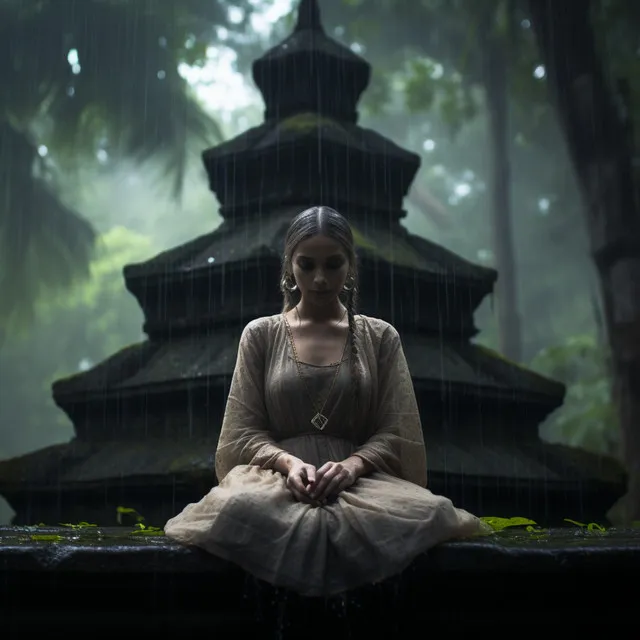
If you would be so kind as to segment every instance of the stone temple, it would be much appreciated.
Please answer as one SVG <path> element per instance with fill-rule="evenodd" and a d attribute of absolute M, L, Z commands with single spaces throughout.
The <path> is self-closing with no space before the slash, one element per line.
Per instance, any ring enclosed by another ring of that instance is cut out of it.
<path fill-rule="evenodd" d="M 474 344 L 474 311 L 493 289 L 498 273 L 466 261 L 442 247 L 407 232 L 401 224 L 404 198 L 420 166 L 420 158 L 373 131 L 358 126 L 357 102 L 369 83 L 370 67 L 366 61 L 325 34 L 315 0 L 302 0 L 294 33 L 253 63 L 253 78 L 265 101 L 264 123 L 202 154 L 210 185 L 221 205 L 222 224 L 214 231 L 124 270 L 125 283 L 144 311 L 146 341 L 124 348 L 93 368 L 53 384 L 54 399 L 75 425 L 75 436 L 69 443 L 50 447 L 0 463 L 0 491 L 16 513 L 13 524 L 93 522 L 101 526 L 115 525 L 117 506 L 132 507 L 157 527 L 214 485 L 214 453 L 241 330 L 250 319 L 280 312 L 279 271 L 284 232 L 295 213 L 313 204 L 326 204 L 343 212 L 352 223 L 357 241 L 361 273 L 360 312 L 390 320 L 401 334 L 422 413 L 428 455 L 430 488 L 477 514 L 487 516 L 526 516 L 551 525 L 565 518 L 603 520 L 608 507 L 625 491 L 619 467 L 595 455 L 539 441 L 538 424 L 562 403 L 565 388 Z"/>

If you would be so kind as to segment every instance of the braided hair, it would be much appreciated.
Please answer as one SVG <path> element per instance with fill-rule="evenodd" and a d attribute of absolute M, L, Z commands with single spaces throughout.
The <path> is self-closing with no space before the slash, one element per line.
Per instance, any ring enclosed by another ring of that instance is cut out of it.
<path fill-rule="evenodd" d="M 357 312 L 358 280 L 358 268 L 354 237 L 350 226 L 345 217 L 332 208 L 324 206 L 314 206 L 303 211 L 294 218 L 289 227 L 285 237 L 280 286 L 283 297 L 283 314 L 292 309 L 299 303 L 301 296 L 299 289 L 294 287 L 293 270 L 291 261 L 296 248 L 301 242 L 315 235 L 323 235 L 337 241 L 342 247 L 348 257 L 350 278 L 345 286 L 349 288 L 342 291 L 340 298 L 347 310 L 349 336 L 351 344 L 351 354 L 350 363 L 353 394 L 352 399 L 352 415 L 355 415 L 359 394 L 359 373 L 357 364 L 358 345 L 355 316 Z"/>

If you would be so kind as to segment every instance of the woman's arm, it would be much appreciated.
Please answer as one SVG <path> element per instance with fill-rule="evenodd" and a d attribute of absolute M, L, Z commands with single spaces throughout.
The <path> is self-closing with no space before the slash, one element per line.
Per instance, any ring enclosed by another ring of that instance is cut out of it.
<path fill-rule="evenodd" d="M 358 455 L 353 455 L 342 461 L 341 464 L 349 469 L 354 475 L 355 479 L 368 474 L 374 470 L 374 468 L 372 464 Z"/>
<path fill-rule="evenodd" d="M 302 463 L 303 461 L 290 454 L 284 451 L 280 456 L 277 457 L 273 464 L 273 469 L 286 476 L 288 475 L 291 468 L 295 463 Z"/>
<path fill-rule="evenodd" d="M 266 409 L 264 383 L 266 342 L 265 327 L 253 321 L 246 326 L 241 336 L 238 351 L 215 458 L 216 474 L 220 482 L 234 466 L 245 464 L 257 465 L 265 469 L 272 468 L 284 468 L 291 463 L 289 454 L 277 445 L 269 431 L 269 422 Z"/>
<path fill-rule="evenodd" d="M 406 360 L 399 335 L 395 328 L 389 325 L 382 336 L 377 365 L 378 373 L 378 396 L 372 435 L 352 456 L 361 458 L 368 469 L 383 472 L 412 482 L 421 486 L 426 486 L 427 478 L 426 456 L 421 421 L 411 376 Z"/>

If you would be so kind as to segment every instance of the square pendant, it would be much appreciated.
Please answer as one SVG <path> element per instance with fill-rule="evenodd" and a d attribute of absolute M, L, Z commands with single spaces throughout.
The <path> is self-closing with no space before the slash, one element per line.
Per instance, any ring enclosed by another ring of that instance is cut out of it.
<path fill-rule="evenodd" d="M 311 422 L 315 428 L 322 431 L 325 427 L 328 421 L 327 417 L 320 413 L 318 413 L 312 418 Z"/>

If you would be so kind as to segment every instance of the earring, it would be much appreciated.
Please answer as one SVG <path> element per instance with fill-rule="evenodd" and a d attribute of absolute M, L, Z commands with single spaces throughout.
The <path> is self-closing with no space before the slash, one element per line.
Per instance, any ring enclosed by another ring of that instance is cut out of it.
<path fill-rule="evenodd" d="M 291 276 L 287 275 L 285 275 L 281 283 L 281 287 L 288 290 L 288 291 L 292 293 L 296 291 L 298 287 L 296 283 L 291 284 Z"/>
<path fill-rule="evenodd" d="M 352 291 L 355 287 L 355 278 L 352 274 L 348 274 L 347 278 L 350 282 L 350 286 L 347 285 L 347 281 L 343 286 L 343 290 L 347 292 L 348 292 Z"/>

